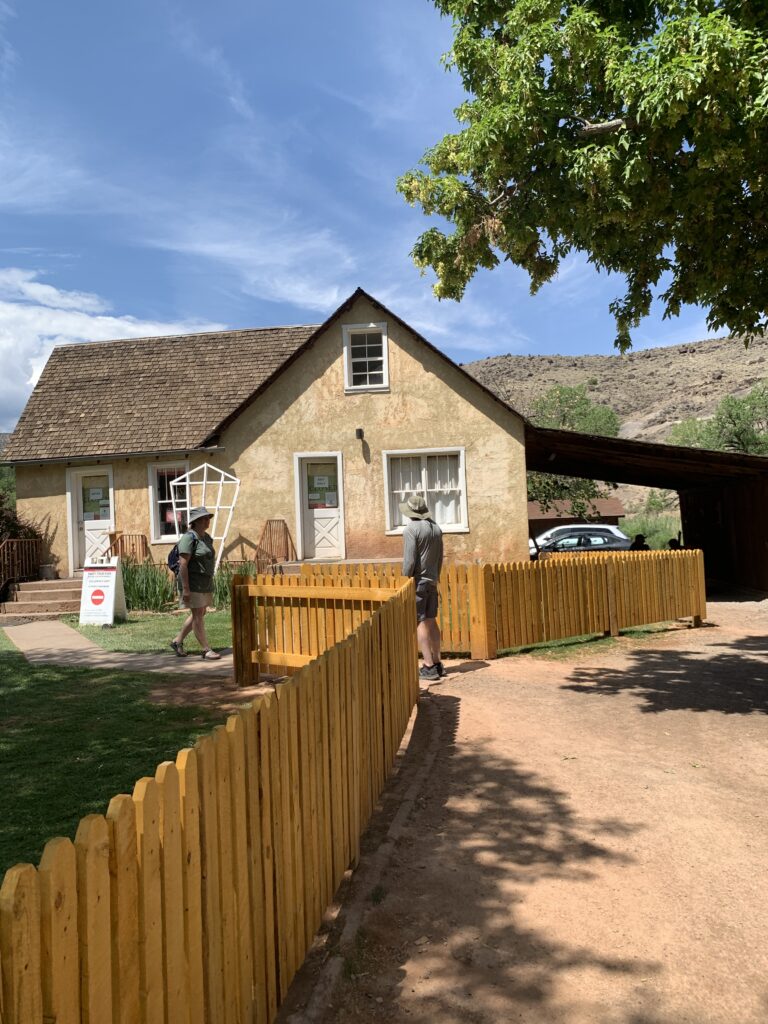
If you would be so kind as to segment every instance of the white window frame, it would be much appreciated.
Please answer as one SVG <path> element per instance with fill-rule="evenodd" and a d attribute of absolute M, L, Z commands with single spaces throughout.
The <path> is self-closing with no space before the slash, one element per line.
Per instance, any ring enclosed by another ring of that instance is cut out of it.
<path fill-rule="evenodd" d="M 345 392 L 350 394 L 361 393 L 389 392 L 388 338 L 386 322 L 374 323 L 348 324 L 342 326 L 343 342 L 344 388 Z M 352 334 L 380 331 L 382 336 L 383 378 L 383 383 L 379 385 L 352 385 L 351 358 Z"/>
<path fill-rule="evenodd" d="M 148 488 L 149 504 L 150 544 L 175 544 L 181 536 L 177 533 L 164 535 L 161 534 L 156 502 L 157 480 L 157 474 L 159 470 L 179 469 L 183 466 L 183 473 L 189 472 L 189 460 L 180 459 L 176 461 L 159 462 L 148 464 Z"/>
<path fill-rule="evenodd" d="M 384 482 L 386 536 L 401 536 L 405 527 L 401 526 L 393 527 L 390 512 L 390 480 L 389 463 L 390 457 L 425 457 L 431 455 L 459 455 L 459 468 L 458 475 L 461 493 L 460 500 L 461 523 L 440 525 L 442 533 L 470 533 L 468 514 L 465 463 L 465 447 L 459 446 L 443 447 L 420 449 L 386 450 L 382 452 Z"/>

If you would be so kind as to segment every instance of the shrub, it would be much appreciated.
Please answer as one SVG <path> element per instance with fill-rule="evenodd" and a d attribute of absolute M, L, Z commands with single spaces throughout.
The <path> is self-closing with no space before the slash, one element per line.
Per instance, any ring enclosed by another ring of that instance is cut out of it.
<path fill-rule="evenodd" d="M 35 539 L 41 536 L 40 532 L 31 524 L 19 517 L 15 505 L 15 499 L 11 499 L 6 493 L 0 493 L 0 541 L 8 539 Z"/>
<path fill-rule="evenodd" d="M 681 527 L 680 516 L 668 513 L 662 514 L 642 513 L 637 515 L 626 517 L 622 522 L 620 527 L 624 533 L 632 539 L 639 533 L 644 534 L 647 543 L 651 549 L 659 550 L 666 549 L 670 538 L 677 537 Z"/>
<path fill-rule="evenodd" d="M 128 610 L 163 611 L 178 603 L 178 593 L 175 579 L 165 564 L 159 564 L 148 561 L 140 562 L 125 560 L 122 565 L 126 602 Z M 218 608 L 230 607 L 231 580 L 234 575 L 255 575 L 259 570 L 254 562 L 238 562 L 234 563 L 222 562 L 214 577 L 214 606 Z"/>
<path fill-rule="evenodd" d="M 234 575 L 256 575 L 259 570 L 255 563 L 247 561 L 245 562 L 222 562 L 214 577 L 214 603 L 217 608 L 229 607 L 231 600 L 231 580 Z"/>
<path fill-rule="evenodd" d="M 166 610 L 177 601 L 177 592 L 174 578 L 165 565 L 156 564 L 149 561 L 141 562 L 126 560 L 121 563 L 126 601 L 128 610 L 160 611 Z"/>

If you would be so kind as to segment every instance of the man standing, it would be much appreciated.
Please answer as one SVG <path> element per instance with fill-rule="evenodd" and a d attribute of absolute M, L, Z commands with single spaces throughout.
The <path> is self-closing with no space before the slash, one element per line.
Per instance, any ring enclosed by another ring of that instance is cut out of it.
<path fill-rule="evenodd" d="M 403 535 L 404 545 L 403 574 L 414 579 L 416 588 L 417 636 L 423 660 L 419 678 L 435 682 L 444 675 L 440 652 L 441 636 L 437 621 L 438 599 L 438 588 L 443 556 L 443 542 L 441 529 L 432 519 L 425 501 L 420 495 L 411 495 L 407 501 L 400 504 L 400 510 L 407 520 Z"/>

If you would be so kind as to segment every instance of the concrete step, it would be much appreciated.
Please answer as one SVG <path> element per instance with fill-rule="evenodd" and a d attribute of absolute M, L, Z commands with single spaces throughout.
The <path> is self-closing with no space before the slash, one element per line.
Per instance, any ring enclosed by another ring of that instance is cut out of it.
<path fill-rule="evenodd" d="M 27 592 L 34 591 L 67 590 L 75 590 L 80 591 L 82 587 L 82 578 L 73 578 L 75 579 L 63 578 L 65 579 L 29 581 L 19 584 L 19 591 Z"/>
<path fill-rule="evenodd" d="M 50 613 L 54 616 L 79 612 L 80 604 L 79 599 L 62 600 L 16 601 L 6 602 L 0 605 L 0 612 L 23 616 L 38 613 Z"/>
<path fill-rule="evenodd" d="M 0 628 L 7 626 L 18 625 L 33 621 L 50 621 L 58 619 L 60 615 L 54 612 L 38 612 L 23 614 L 18 614 L 0 611 Z M 7 605 L 2 607 L 13 607 L 13 605 Z"/>
<path fill-rule="evenodd" d="M 46 603 L 63 601 L 68 602 L 75 600 L 79 601 L 80 597 L 81 589 L 71 588 L 58 588 L 32 589 L 20 591 L 12 598 L 14 604 L 20 601 L 27 603 L 37 603 L 41 602 Z"/>

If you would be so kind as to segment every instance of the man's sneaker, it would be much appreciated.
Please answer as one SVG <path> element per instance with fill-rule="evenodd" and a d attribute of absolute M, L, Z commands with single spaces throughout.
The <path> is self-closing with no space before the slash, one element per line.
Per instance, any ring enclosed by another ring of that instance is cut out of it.
<path fill-rule="evenodd" d="M 424 680 L 435 681 L 439 680 L 440 674 L 437 665 L 428 666 L 422 665 L 419 672 L 420 679 Z"/>
<path fill-rule="evenodd" d="M 438 671 L 439 677 L 442 678 L 447 674 L 444 667 L 442 661 L 439 661 L 434 664 Z"/>

